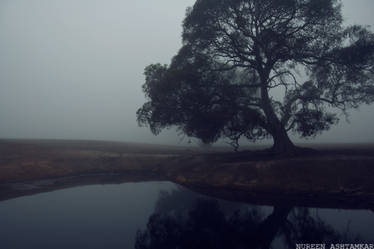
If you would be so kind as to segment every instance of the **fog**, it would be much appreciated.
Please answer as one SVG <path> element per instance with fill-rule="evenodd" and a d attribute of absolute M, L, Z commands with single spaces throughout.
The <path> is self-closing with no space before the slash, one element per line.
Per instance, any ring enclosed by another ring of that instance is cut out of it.
<path fill-rule="evenodd" d="M 140 87 L 144 82 L 143 70 L 146 65 L 158 62 L 167 64 L 181 46 L 181 24 L 185 14 L 186 7 L 193 5 L 194 0 L 131 1 L 119 0 L 0 0 L 0 138 L 35 138 L 90 139 L 156 143 L 180 143 L 180 138 L 174 130 L 167 131 L 158 136 L 153 136 L 147 127 L 138 127 L 135 112 L 146 101 Z M 313 140 L 313 142 L 374 142 L 374 133 L 372 129 L 374 122 L 374 106 L 362 106 L 358 111 L 351 111 L 348 124 L 343 115 L 340 124 Z M 374 19 L 371 14 L 374 9 L 374 0 L 345 0 L 343 11 L 347 23 L 366 24 L 374 26 Z"/>

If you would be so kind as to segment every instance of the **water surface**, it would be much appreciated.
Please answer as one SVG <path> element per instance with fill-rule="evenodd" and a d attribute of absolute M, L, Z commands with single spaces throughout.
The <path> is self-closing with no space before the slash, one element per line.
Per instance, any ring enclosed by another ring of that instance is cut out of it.
<path fill-rule="evenodd" d="M 224 201 L 199 194 L 169 182 L 144 182 L 107 185 L 94 185 L 77 187 L 12 199 L 0 202 L 0 249 L 52 248 L 199 248 L 295 248 L 295 243 L 368 243 L 374 240 L 374 212 L 367 210 L 348 210 L 269 206 L 261 206 L 245 203 Z"/>

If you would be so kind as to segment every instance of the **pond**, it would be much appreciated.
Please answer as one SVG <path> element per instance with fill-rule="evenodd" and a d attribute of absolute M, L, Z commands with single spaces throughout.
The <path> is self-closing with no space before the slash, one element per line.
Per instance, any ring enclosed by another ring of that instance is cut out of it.
<path fill-rule="evenodd" d="M 295 248 L 296 243 L 372 243 L 374 238 L 374 213 L 369 210 L 348 210 L 274 206 L 261 206 L 222 200 L 199 194 L 169 182 L 142 182 L 132 183 L 82 186 L 0 201 L 0 249 L 63 248 L 126 248 L 247 248 Z"/>

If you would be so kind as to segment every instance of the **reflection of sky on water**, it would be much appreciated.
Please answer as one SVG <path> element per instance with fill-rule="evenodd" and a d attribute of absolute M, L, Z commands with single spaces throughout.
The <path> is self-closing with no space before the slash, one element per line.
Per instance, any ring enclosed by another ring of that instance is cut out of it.
<path fill-rule="evenodd" d="M 145 183 L 128 183 L 117 185 L 100 185 L 79 187 L 28 196 L 0 202 L 0 248 L 4 249 L 51 248 L 133 248 L 137 230 L 146 231 L 146 224 L 150 222 L 150 217 L 156 213 L 170 214 L 185 213 L 185 218 L 193 210 L 204 213 L 196 207 L 196 200 L 204 199 L 209 206 L 209 201 L 216 202 L 216 200 L 207 198 L 167 182 L 147 182 Z M 347 235 L 360 235 L 361 239 L 369 240 L 374 238 L 374 231 L 370 228 L 374 227 L 374 216 L 372 211 L 358 210 L 309 209 L 303 214 L 303 209 L 293 208 L 288 211 L 287 220 L 294 224 L 295 217 L 314 222 L 323 221 L 324 225 L 330 226 L 336 233 L 343 234 L 348 230 Z M 237 209 L 243 212 L 256 212 L 259 218 L 256 222 L 260 223 L 275 212 L 272 207 L 263 207 L 225 201 L 218 201 L 217 211 L 224 213 L 225 217 L 230 217 Z M 279 245 L 282 239 L 274 239 L 274 246 Z"/>
<path fill-rule="evenodd" d="M 79 187 L 46 193 L 0 202 L 0 249 L 51 248 L 132 248 L 136 229 L 144 227 L 149 216 L 153 211 L 160 190 L 167 190 L 175 188 L 171 183 L 129 183 L 120 185 L 100 185 Z"/>
<path fill-rule="evenodd" d="M 330 223 L 333 227 L 341 232 L 343 232 L 348 229 L 353 233 L 360 233 L 364 237 L 368 239 L 374 239 L 374 231 L 373 227 L 374 223 L 374 212 L 367 210 L 347 210 L 325 209 L 312 209 L 311 213 L 314 217 L 318 216 L 329 225 Z"/>

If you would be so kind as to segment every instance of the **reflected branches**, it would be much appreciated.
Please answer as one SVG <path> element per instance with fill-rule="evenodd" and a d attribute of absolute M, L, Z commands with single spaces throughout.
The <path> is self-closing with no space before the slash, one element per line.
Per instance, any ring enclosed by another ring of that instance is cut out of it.
<path fill-rule="evenodd" d="M 194 248 L 216 249 L 231 248 L 295 248 L 296 243 L 351 243 L 364 241 L 358 237 L 351 237 L 348 230 L 344 232 L 337 231 L 325 222 L 317 215 L 312 215 L 309 208 L 276 207 L 270 208 L 230 202 L 204 197 L 199 197 L 187 190 L 181 189 L 170 193 L 166 192 L 161 193 L 153 215 L 149 219 L 146 230 L 137 232 L 135 249 L 159 249 L 177 248 L 181 249 Z"/>

